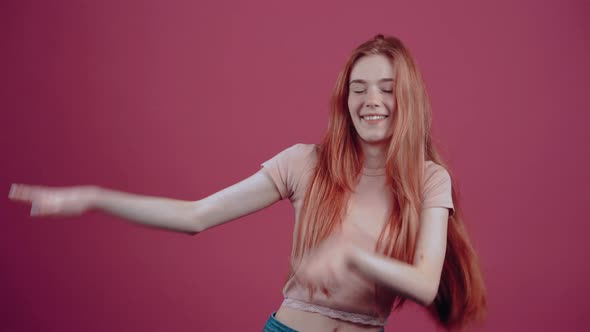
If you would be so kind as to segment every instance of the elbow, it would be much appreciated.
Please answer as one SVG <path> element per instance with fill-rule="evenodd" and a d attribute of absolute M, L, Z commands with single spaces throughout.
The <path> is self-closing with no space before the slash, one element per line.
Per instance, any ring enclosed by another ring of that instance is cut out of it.
<path fill-rule="evenodd" d="M 425 307 L 429 307 L 435 300 L 438 293 L 439 283 L 438 281 L 436 282 L 431 282 L 425 287 L 425 291 L 422 295 L 419 300 L 420 304 Z"/>
<path fill-rule="evenodd" d="M 186 224 L 189 225 L 188 229 L 185 233 L 192 236 L 196 235 L 205 230 L 202 224 L 203 209 L 202 205 L 199 200 L 194 202 L 190 202 L 186 219 Z"/>
<path fill-rule="evenodd" d="M 435 273 L 430 269 L 418 267 L 414 271 L 417 273 L 414 275 L 415 285 L 414 301 L 418 304 L 425 307 L 429 307 L 435 300 L 438 294 L 440 283 L 441 274 Z"/>
<path fill-rule="evenodd" d="M 194 220 L 191 219 L 189 223 L 190 226 L 188 227 L 189 228 L 182 233 L 189 235 L 190 236 L 194 236 L 202 232 L 203 230 L 198 227 L 198 225 L 195 225 Z"/>
<path fill-rule="evenodd" d="M 420 301 L 420 305 L 424 306 L 425 307 L 429 307 L 434 301 L 436 297 L 436 293 L 432 294 L 428 294 L 428 295 L 421 298 Z"/>
<path fill-rule="evenodd" d="M 413 300 L 418 304 L 425 307 L 429 307 L 434 301 L 436 297 L 436 293 L 430 292 L 424 292 L 424 293 L 414 297 Z"/>

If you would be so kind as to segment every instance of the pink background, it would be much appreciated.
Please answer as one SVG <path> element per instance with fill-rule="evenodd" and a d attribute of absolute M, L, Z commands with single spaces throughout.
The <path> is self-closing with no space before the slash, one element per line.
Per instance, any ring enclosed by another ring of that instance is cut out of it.
<path fill-rule="evenodd" d="M 0 95 L 1 165 L 0 186 L 7 196 L 10 182 L 58 186 L 92 184 L 138 193 L 196 200 L 256 173 L 261 163 L 295 142 L 317 143 L 327 125 L 327 102 L 341 66 L 354 47 L 377 33 L 398 35 L 410 47 L 424 74 L 433 101 L 434 135 L 458 182 L 469 230 L 481 259 L 489 293 L 489 315 L 485 325 L 473 331 L 582 331 L 589 324 L 588 247 L 588 184 L 590 168 L 588 122 L 590 6 L 587 1 L 357 1 L 353 3 L 314 1 L 3 1 L 0 5 Z M 0 331 L 231 331 L 260 331 L 269 314 L 278 308 L 287 269 L 294 215 L 287 200 L 258 213 L 193 237 L 141 227 L 96 212 L 76 219 L 29 219 L 28 209 L 4 199 L 0 201 Z M 392 314 L 386 331 L 432 331 L 435 325 L 417 305 Z"/>

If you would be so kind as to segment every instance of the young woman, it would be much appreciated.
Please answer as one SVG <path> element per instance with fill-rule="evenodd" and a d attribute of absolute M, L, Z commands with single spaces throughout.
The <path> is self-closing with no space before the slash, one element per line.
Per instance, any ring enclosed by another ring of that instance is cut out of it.
<path fill-rule="evenodd" d="M 464 228 L 458 198 L 450 175 L 432 144 L 430 129 L 431 118 L 429 100 L 417 66 L 405 46 L 397 38 L 378 35 L 355 49 L 339 75 L 331 101 L 328 130 L 321 144 L 296 144 L 263 163 L 260 171 L 241 182 L 200 200 L 187 201 L 135 195 L 92 186 L 57 188 L 12 185 L 10 199 L 32 203 L 31 216 L 79 215 L 92 208 L 146 225 L 193 234 L 259 210 L 288 197 L 296 210 L 290 276 L 283 289 L 284 301 L 267 321 L 263 331 L 383 331 L 389 313 L 409 299 L 427 307 L 440 324 L 449 329 L 465 327 L 468 323 L 483 318 L 486 305 L 485 289 L 476 257 Z"/>

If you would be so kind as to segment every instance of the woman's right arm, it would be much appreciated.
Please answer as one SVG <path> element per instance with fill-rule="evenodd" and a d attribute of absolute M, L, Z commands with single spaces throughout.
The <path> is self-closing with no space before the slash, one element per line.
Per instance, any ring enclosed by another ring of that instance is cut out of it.
<path fill-rule="evenodd" d="M 21 185 L 12 185 L 9 196 L 12 200 L 31 203 L 31 216 L 70 216 L 79 215 L 88 210 L 96 210 L 146 226 L 160 228 L 194 235 L 207 229 L 252 213 L 273 204 L 280 199 L 280 195 L 271 178 L 262 168 L 256 173 L 242 181 L 200 200 L 194 201 L 179 200 L 167 198 L 138 195 L 92 186 L 58 188 Z"/>

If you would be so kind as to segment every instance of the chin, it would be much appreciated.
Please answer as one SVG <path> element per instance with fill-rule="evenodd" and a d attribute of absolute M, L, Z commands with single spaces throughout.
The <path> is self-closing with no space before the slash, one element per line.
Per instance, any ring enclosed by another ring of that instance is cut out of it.
<path fill-rule="evenodd" d="M 391 137 L 368 137 L 366 138 L 362 138 L 362 141 L 367 144 L 374 145 L 378 145 L 389 144 L 389 142 Z"/>

